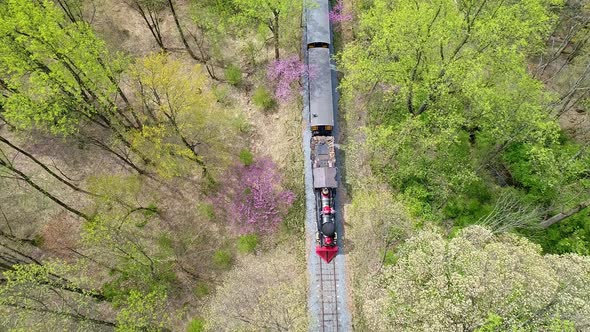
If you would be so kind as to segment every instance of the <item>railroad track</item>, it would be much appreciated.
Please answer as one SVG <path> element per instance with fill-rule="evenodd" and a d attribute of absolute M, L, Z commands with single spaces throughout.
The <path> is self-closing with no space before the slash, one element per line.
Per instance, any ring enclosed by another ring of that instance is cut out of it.
<path fill-rule="evenodd" d="M 339 319 L 339 298 L 337 290 L 339 286 L 339 281 L 336 269 L 336 263 L 334 262 L 328 264 L 318 257 L 316 257 L 317 264 L 319 264 L 316 277 L 318 281 L 317 286 L 319 289 L 319 320 L 318 324 L 320 332 L 330 332 L 345 331 L 342 327 L 342 323 Z"/>
<path fill-rule="evenodd" d="M 311 153 L 310 101 L 309 80 L 305 74 L 301 82 L 304 87 L 302 117 L 303 124 L 302 143 L 304 155 L 305 192 L 306 210 L 305 227 L 306 233 L 306 244 L 308 255 L 307 260 L 309 284 L 308 305 L 311 316 L 309 331 L 333 332 L 332 331 L 344 332 L 352 330 L 350 313 L 348 308 L 345 271 L 345 257 L 343 251 L 343 245 L 344 231 L 341 210 L 341 203 L 338 195 L 335 196 L 336 214 L 336 232 L 338 236 L 337 242 L 340 252 L 330 263 L 326 263 L 319 255 L 315 254 L 319 215 L 317 207 L 317 199 L 313 181 Z M 335 88 L 338 83 L 334 61 L 330 60 L 330 74 L 332 82 L 333 110 L 333 116 L 338 119 L 338 94 Z M 309 64 L 307 33 L 305 19 L 303 14 L 301 25 L 303 30 L 302 51 L 305 63 Z M 337 121 L 333 129 L 334 136 L 338 137 L 339 129 Z M 337 174 L 338 183 L 341 175 Z M 333 53 L 332 45 L 329 52 Z M 336 155 L 336 161 L 340 160 Z"/>

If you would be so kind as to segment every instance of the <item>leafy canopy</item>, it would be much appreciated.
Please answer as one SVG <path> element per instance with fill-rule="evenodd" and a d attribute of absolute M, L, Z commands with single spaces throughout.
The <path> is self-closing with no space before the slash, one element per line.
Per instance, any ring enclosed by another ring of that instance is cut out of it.
<path fill-rule="evenodd" d="M 84 22 L 69 23 L 59 8 L 51 1 L 10 0 L 0 3 L 0 78 L 6 90 L 5 94 L 0 95 L 0 104 L 4 110 L 4 115 L 10 123 L 26 128 L 36 126 L 47 129 L 54 133 L 69 134 L 77 131 L 82 121 L 94 121 L 108 126 L 116 112 L 116 107 L 113 100 L 117 90 L 116 77 L 126 65 L 126 59 L 108 52 L 103 41 L 96 37 L 89 25 Z"/>
<path fill-rule="evenodd" d="M 507 143 L 525 144 L 528 158 L 545 165 L 556 159 L 551 146 L 557 142 L 559 126 L 548 116 L 547 108 L 553 97 L 544 91 L 542 84 L 527 73 L 526 56 L 540 50 L 555 20 L 550 7 L 561 4 L 557 1 L 529 0 L 512 2 L 475 0 L 471 1 L 394 1 L 376 0 L 371 8 L 361 17 L 359 39 L 346 47 L 339 60 L 347 75 L 342 84 L 345 98 L 351 102 L 353 97 L 363 93 L 369 100 L 369 122 L 371 126 L 368 141 L 373 150 L 372 168 L 394 187 L 408 193 L 407 197 L 419 197 L 427 205 L 415 209 L 426 215 L 432 207 L 438 208 L 452 195 L 478 180 L 481 160 L 494 158 Z"/>
<path fill-rule="evenodd" d="M 396 263 L 384 267 L 381 273 L 374 277 L 367 289 L 363 306 L 366 319 L 371 331 L 431 330 L 435 331 L 458 330 L 511 330 L 528 331 L 549 330 L 556 326 L 581 328 L 589 323 L 590 311 L 590 257 L 569 254 L 560 256 L 551 255 L 543 256 L 540 247 L 523 238 L 512 235 L 495 236 L 489 231 L 477 225 L 463 229 L 456 238 L 449 240 L 432 231 L 422 231 L 399 248 Z"/>

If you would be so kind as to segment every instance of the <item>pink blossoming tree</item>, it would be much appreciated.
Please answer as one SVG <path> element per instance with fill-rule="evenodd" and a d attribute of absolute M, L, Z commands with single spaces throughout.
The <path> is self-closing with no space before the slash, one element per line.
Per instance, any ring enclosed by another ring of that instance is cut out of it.
<path fill-rule="evenodd" d="M 274 94 L 277 100 L 282 103 L 290 101 L 298 90 L 294 87 L 294 83 L 299 81 L 303 75 L 308 74 L 308 69 L 304 63 L 299 60 L 298 56 L 292 56 L 282 60 L 276 60 L 270 63 L 267 68 L 267 77 L 274 86 L 275 88 Z"/>
<path fill-rule="evenodd" d="M 269 158 L 262 158 L 249 165 L 237 164 L 228 174 L 224 181 L 220 191 L 213 199 L 214 208 L 217 214 L 226 218 L 240 234 L 253 232 L 264 233 L 269 233 L 276 230 L 278 225 L 283 219 L 295 199 L 295 195 L 290 191 L 282 189 L 282 177 L 279 173 L 276 165 Z"/>
<path fill-rule="evenodd" d="M 338 0 L 334 7 L 333 8 L 329 13 L 329 18 L 332 23 L 339 23 L 344 22 L 351 21 L 353 18 L 352 14 L 344 12 L 344 5 L 342 0 Z"/>

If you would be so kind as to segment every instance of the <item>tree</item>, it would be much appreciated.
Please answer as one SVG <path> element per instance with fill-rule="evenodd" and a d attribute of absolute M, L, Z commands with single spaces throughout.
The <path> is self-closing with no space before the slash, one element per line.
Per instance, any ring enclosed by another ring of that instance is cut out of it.
<path fill-rule="evenodd" d="M 364 296 L 363 307 L 365 322 L 370 329 L 375 331 L 434 330 L 476 330 L 489 325 L 493 316 L 499 330 L 521 329 L 525 331 L 547 330 L 558 322 L 583 330 L 589 326 L 590 300 L 590 261 L 588 257 L 570 254 L 561 256 L 542 256 L 540 247 L 523 238 L 513 235 L 494 236 L 491 232 L 477 225 L 463 229 L 455 238 L 448 240 L 433 231 L 422 231 L 399 248 L 396 254 L 396 262 L 384 268 L 380 274 L 375 275 Z"/>
<path fill-rule="evenodd" d="M 502 162 L 502 157 L 509 147 L 522 146 L 536 172 L 557 161 L 560 148 L 559 127 L 547 110 L 553 99 L 544 89 L 542 83 L 532 78 L 526 67 L 526 57 L 539 51 L 556 18 L 550 9 L 559 2 L 540 0 L 512 2 L 482 0 L 465 2 L 445 1 L 390 2 L 377 0 L 360 20 L 360 39 L 352 43 L 342 53 L 340 62 L 347 74 L 342 84 L 344 98 L 350 104 L 357 95 L 368 98 L 369 144 L 372 148 L 372 169 L 409 200 L 419 199 L 425 205 L 416 209 L 419 214 L 429 214 L 442 208 L 451 196 L 464 192 L 485 175 L 492 165 Z M 557 165 L 546 171 L 558 171 Z"/>
<path fill-rule="evenodd" d="M 220 166 L 231 156 L 229 146 L 234 140 L 240 120 L 232 111 L 217 108 L 215 99 L 206 85 L 206 79 L 197 65 L 186 70 L 180 61 L 171 59 L 162 53 L 141 59 L 132 69 L 133 86 L 137 103 L 132 106 L 142 113 L 138 118 L 139 128 L 128 131 L 127 135 L 133 146 L 154 161 L 157 172 L 167 177 L 186 174 L 194 164 L 199 168 L 207 181 L 213 184 L 214 180 L 211 168 L 215 165 Z"/>
<path fill-rule="evenodd" d="M 89 19 L 85 18 L 84 11 L 84 5 L 82 0 L 54 0 L 60 7 L 63 11 L 69 20 L 73 23 L 80 21 L 84 21 L 90 23 L 92 20 L 96 9 L 94 0 L 90 2 L 93 7 L 92 17 Z"/>
<path fill-rule="evenodd" d="M 345 12 L 343 0 L 338 0 L 329 13 L 330 22 L 335 23 L 339 23 L 351 21 L 353 18 L 352 14 L 350 13 Z"/>
<path fill-rule="evenodd" d="M 163 10 L 167 4 L 167 0 L 128 0 L 124 2 L 131 8 L 140 14 L 140 15 L 150 31 L 156 42 L 162 51 L 167 51 L 162 37 L 160 23 L 161 19 L 160 15 Z"/>
<path fill-rule="evenodd" d="M 77 267 L 58 262 L 49 262 L 44 264 L 21 264 L 12 266 L 12 269 L 3 273 L 4 281 L 0 288 L 0 310 L 4 318 L 2 323 L 3 327 L 13 327 L 37 329 L 55 328 L 81 331 L 99 327 L 115 327 L 116 323 L 108 319 L 100 310 L 100 303 L 106 300 L 97 290 L 84 288 L 82 280 L 68 280 L 58 275 L 70 273 Z"/>
<path fill-rule="evenodd" d="M 107 50 L 104 42 L 97 38 L 89 25 L 85 22 L 67 23 L 62 12 L 50 1 L 34 1 L 12 0 L 0 4 L 0 54 L 0 81 L 0 103 L 2 107 L 2 118 L 12 126 L 22 130 L 34 128 L 45 130 L 57 135 L 74 136 L 91 143 L 112 154 L 140 173 L 144 173 L 134 160 L 137 156 L 147 163 L 147 159 L 135 152 L 123 135 L 124 131 L 137 126 L 135 111 L 128 107 L 129 100 L 118 84 L 119 76 L 127 65 L 128 59 L 118 54 L 112 54 Z M 118 97 L 125 107 L 119 107 Z"/>
<path fill-rule="evenodd" d="M 213 200 L 214 206 L 222 207 L 219 214 L 232 224 L 238 231 L 243 233 L 252 232 L 268 233 L 276 230 L 279 224 L 283 219 L 295 198 L 292 192 L 281 188 L 282 178 L 275 165 L 269 158 L 262 158 L 249 165 L 236 164 L 220 185 L 220 191 Z"/>
<path fill-rule="evenodd" d="M 15 164 L 13 160 L 9 159 L 8 154 L 3 151 L 0 146 L 0 174 L 14 179 L 18 181 L 23 181 L 40 193 L 73 214 L 86 220 L 92 219 L 88 215 L 62 200 L 55 195 L 51 193 L 40 185 Z"/>
<path fill-rule="evenodd" d="M 237 13 L 233 20 L 240 24 L 246 24 L 249 22 L 262 26 L 266 26 L 272 34 L 274 50 L 275 60 L 279 60 L 280 56 L 280 39 L 283 33 L 281 29 L 282 23 L 289 18 L 298 17 L 296 14 L 299 7 L 298 2 L 289 0 L 268 1 L 262 0 L 233 0 L 237 10 Z"/>
<path fill-rule="evenodd" d="M 296 56 L 292 56 L 282 60 L 276 60 L 270 63 L 267 67 L 267 77 L 275 87 L 275 97 L 282 102 L 288 102 L 295 95 L 294 90 L 293 83 L 300 81 L 303 75 L 309 75 L 309 70 L 303 62 Z"/>

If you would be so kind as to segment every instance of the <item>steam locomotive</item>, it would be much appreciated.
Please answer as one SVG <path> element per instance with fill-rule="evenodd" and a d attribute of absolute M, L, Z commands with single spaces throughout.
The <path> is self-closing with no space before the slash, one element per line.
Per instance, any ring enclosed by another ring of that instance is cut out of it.
<path fill-rule="evenodd" d="M 309 84 L 308 88 L 310 105 L 310 125 L 312 134 L 311 143 L 311 154 L 317 218 L 316 253 L 328 263 L 335 257 L 338 252 L 335 212 L 335 196 L 338 185 L 336 177 L 337 173 L 333 131 L 334 125 L 334 109 L 333 88 L 330 61 L 330 47 L 331 39 L 329 13 L 329 0 L 311 0 L 306 7 L 307 54 L 308 64 L 311 73 L 308 80 Z"/>

